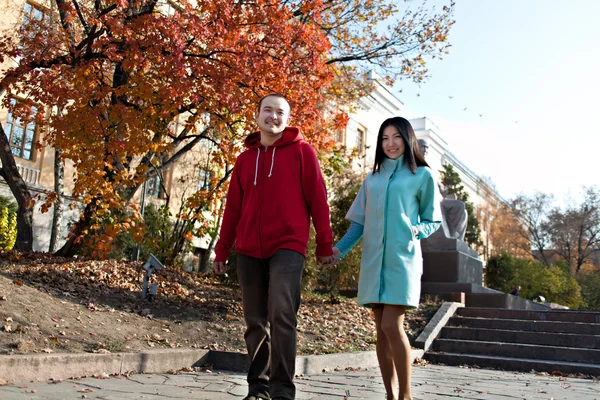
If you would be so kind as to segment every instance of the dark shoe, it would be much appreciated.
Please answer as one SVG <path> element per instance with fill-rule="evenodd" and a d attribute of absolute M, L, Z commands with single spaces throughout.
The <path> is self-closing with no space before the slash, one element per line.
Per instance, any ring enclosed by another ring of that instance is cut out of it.
<path fill-rule="evenodd" d="M 269 400 L 269 397 L 263 397 L 259 395 L 249 395 L 242 400 Z"/>

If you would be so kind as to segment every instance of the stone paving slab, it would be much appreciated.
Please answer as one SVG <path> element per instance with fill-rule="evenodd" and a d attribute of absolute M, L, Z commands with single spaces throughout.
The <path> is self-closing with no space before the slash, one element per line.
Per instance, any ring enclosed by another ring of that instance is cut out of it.
<path fill-rule="evenodd" d="M 70 379 L 54 383 L 34 382 L 28 384 L 0 386 L 0 400 L 31 399 L 62 400 L 67 399 L 92 399 L 117 400 L 151 399 L 240 400 L 246 395 L 247 388 L 244 374 L 232 372 L 199 372 L 174 375 L 164 374 L 142 374 L 125 377 Z M 546 400 L 553 399 L 600 400 L 600 382 L 596 380 L 556 377 L 532 373 L 510 372 L 436 365 L 413 366 L 413 396 L 415 400 L 464 399 L 481 399 L 504 400 L 519 399 Z M 385 394 L 378 369 L 366 369 L 355 371 L 336 371 L 320 374 L 298 376 L 296 381 L 298 389 L 297 400 L 344 400 L 345 396 L 347 400 L 384 400 Z"/>

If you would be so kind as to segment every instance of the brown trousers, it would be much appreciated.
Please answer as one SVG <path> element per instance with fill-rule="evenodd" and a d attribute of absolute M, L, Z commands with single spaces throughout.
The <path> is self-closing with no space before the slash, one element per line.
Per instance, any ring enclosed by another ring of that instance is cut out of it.
<path fill-rule="evenodd" d="M 301 292 L 301 282 L 305 259 L 303 255 L 292 250 L 280 249 L 269 259 L 260 259 L 237 254 L 237 273 L 242 292 L 243 311 L 246 324 L 245 340 L 250 361 L 250 366 L 247 378 L 249 386 L 249 394 L 266 398 L 275 397 L 294 400 L 296 391 L 294 382 L 297 340 L 296 326 Z"/>

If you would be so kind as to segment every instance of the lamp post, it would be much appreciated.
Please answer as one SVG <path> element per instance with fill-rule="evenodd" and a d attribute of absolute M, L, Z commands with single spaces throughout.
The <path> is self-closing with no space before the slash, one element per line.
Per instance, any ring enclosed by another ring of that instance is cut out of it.
<path fill-rule="evenodd" d="M 146 179 L 143 183 L 142 187 L 141 200 L 141 214 L 143 220 L 145 209 L 145 200 L 147 189 L 147 181 Z M 136 247 L 134 248 L 133 253 L 133 261 L 139 261 L 139 259 L 141 248 L 140 244 L 138 243 Z"/>
<path fill-rule="evenodd" d="M 141 267 L 146 271 L 146 275 L 144 277 L 142 291 L 142 299 L 147 299 L 152 302 L 157 293 L 157 284 L 149 284 L 150 279 L 153 272 L 158 271 L 164 268 L 163 264 L 152 254 L 150 254 L 148 261 Z"/>

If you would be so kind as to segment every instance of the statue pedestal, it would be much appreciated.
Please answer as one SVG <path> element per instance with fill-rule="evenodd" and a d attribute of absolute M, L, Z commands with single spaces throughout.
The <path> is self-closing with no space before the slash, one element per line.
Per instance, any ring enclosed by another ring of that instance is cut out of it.
<path fill-rule="evenodd" d="M 478 258 L 478 253 L 469 247 L 464 241 L 457 239 L 451 239 L 446 237 L 443 230 L 441 228 L 428 238 L 421 241 L 421 246 L 423 258 L 423 273 L 421 281 L 426 282 L 467 283 L 482 285 L 483 264 Z"/>

